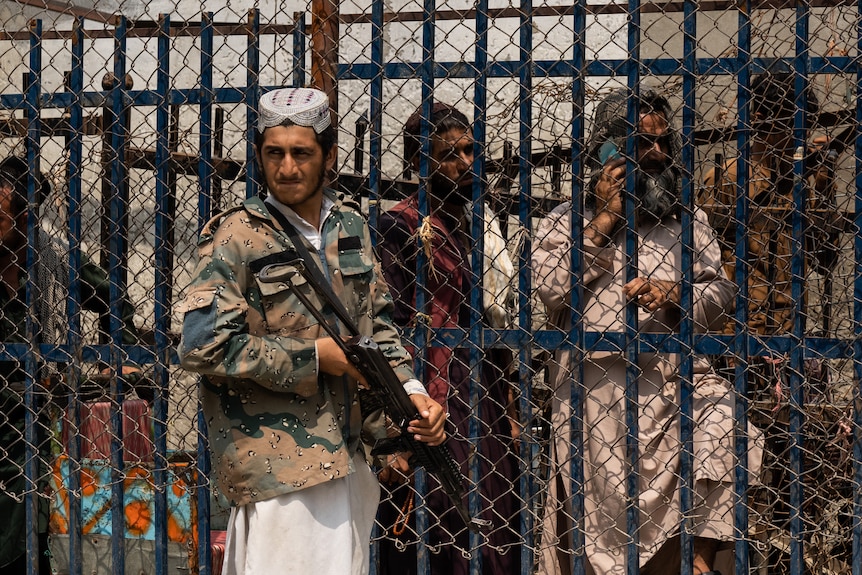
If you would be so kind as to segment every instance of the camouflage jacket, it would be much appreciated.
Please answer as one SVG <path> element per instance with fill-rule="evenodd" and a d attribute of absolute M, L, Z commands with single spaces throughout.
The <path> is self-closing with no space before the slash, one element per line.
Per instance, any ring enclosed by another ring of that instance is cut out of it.
<path fill-rule="evenodd" d="M 327 335 L 283 282 L 267 283 L 259 280 L 261 266 L 278 261 L 280 253 L 293 249 L 291 241 L 257 197 L 208 221 L 199 238 L 199 260 L 191 284 L 178 309 L 185 314 L 179 352 L 184 368 L 203 374 L 199 390 L 208 428 L 219 488 L 234 506 L 264 500 L 353 473 L 351 456 L 360 446 L 360 413 L 356 381 L 318 373 L 314 339 Z M 336 203 L 322 224 L 322 244 L 326 262 L 326 276 L 363 334 L 371 334 L 388 358 L 402 382 L 414 377 L 411 359 L 392 324 L 393 303 L 373 251 L 368 226 L 356 203 L 329 190 L 325 191 Z M 292 281 L 315 303 L 320 300 L 299 276 Z M 378 437 L 385 433 L 382 428 L 371 432 Z M 322 256 L 311 247 L 312 258 Z"/>

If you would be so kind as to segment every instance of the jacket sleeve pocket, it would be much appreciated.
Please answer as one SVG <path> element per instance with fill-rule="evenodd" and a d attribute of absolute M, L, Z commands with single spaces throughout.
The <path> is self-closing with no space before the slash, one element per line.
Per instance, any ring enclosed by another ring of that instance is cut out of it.
<path fill-rule="evenodd" d="M 190 291 L 184 299 L 175 306 L 176 311 L 184 314 L 182 334 L 182 340 L 179 347 L 181 356 L 184 350 L 190 350 L 198 348 L 213 341 L 216 316 L 215 296 L 217 292 L 212 288 Z"/>
<path fill-rule="evenodd" d="M 339 264 L 342 275 L 351 277 L 364 275 L 370 273 L 373 269 L 373 262 L 364 251 L 357 249 L 339 250 Z"/>
<path fill-rule="evenodd" d="M 260 293 L 260 307 L 265 319 L 267 332 L 303 338 L 310 338 L 315 337 L 314 333 L 308 331 L 310 325 L 316 324 L 314 320 L 309 320 L 309 314 L 293 292 L 301 289 L 312 301 L 316 301 L 314 294 L 310 294 L 306 280 L 296 272 L 294 266 L 286 266 L 283 272 L 290 276 L 290 283 L 279 276 L 281 272 L 272 274 L 272 280 L 257 274 L 255 280 Z"/>

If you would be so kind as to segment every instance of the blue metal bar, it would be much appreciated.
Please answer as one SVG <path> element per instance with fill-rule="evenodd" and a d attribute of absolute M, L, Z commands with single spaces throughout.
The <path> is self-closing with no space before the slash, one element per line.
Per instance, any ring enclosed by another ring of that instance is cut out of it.
<path fill-rule="evenodd" d="M 806 338 L 803 349 L 806 357 L 820 357 L 830 359 L 853 359 L 852 342 L 831 338 Z M 639 333 L 638 351 L 642 353 L 680 353 L 682 348 L 681 340 L 677 334 Z M 736 344 L 734 336 L 711 333 L 707 334 L 694 334 L 693 353 L 707 355 L 724 355 Z M 619 352 L 624 343 L 624 334 L 607 332 L 603 333 L 588 331 L 584 334 L 585 350 Z M 559 349 L 574 349 L 575 343 L 565 334 L 556 330 L 537 330 L 532 333 L 532 342 L 537 348 L 549 351 Z M 429 331 L 430 340 L 422 340 L 433 346 L 442 346 L 454 349 L 466 347 L 464 341 L 468 336 L 466 330 L 455 328 L 437 328 Z M 788 336 L 769 336 L 759 340 L 749 339 L 751 356 L 782 354 L 790 349 Z M 523 337 L 518 330 L 488 330 L 482 335 L 489 347 L 516 347 Z M 20 357 L 15 352 L 23 350 L 13 344 L 0 351 L 0 357 Z M 415 339 L 415 329 L 403 328 L 402 334 L 404 338 L 411 341 Z"/>
<path fill-rule="evenodd" d="M 371 64 L 376 66 L 378 71 L 372 79 L 370 88 L 369 123 L 369 222 L 372 232 L 372 236 L 376 246 L 378 217 L 380 209 L 379 200 L 382 175 L 381 158 L 383 152 L 382 143 L 383 117 L 383 91 L 384 25 L 384 7 L 383 2 L 372 2 L 371 49 Z"/>
<path fill-rule="evenodd" d="M 304 86 L 306 82 L 306 70 L 305 66 L 306 44 L 305 16 L 303 12 L 296 12 L 294 18 L 293 42 L 294 86 L 299 87 Z M 372 9 L 373 13 L 379 5 L 381 13 L 379 21 L 382 27 L 382 2 L 372 2 Z M 377 23 L 372 16 L 372 27 Z M 372 43 L 374 36 L 372 32 Z"/>
<path fill-rule="evenodd" d="M 830 359 L 852 359 L 854 353 L 852 340 L 829 338 L 807 337 L 803 343 L 804 356 Z M 681 344 L 678 334 L 645 333 L 640 335 L 639 351 L 646 352 L 679 353 Z M 735 342 L 733 336 L 711 333 L 707 334 L 695 334 L 694 352 L 698 354 L 725 354 Z M 791 348 L 789 337 L 775 335 L 760 339 L 748 338 L 752 356 L 787 353 Z M 619 351 L 623 336 L 618 333 L 589 332 L 585 333 L 587 347 L 594 351 Z M 540 349 L 570 348 L 573 344 L 565 335 L 553 330 L 538 330 L 533 333 L 533 342 Z M 438 328 L 430 332 L 431 344 L 453 347 L 465 347 L 463 342 L 465 331 L 454 328 Z M 494 330 L 483 335 L 491 347 L 517 346 L 522 336 L 518 330 Z M 131 361 L 137 364 L 145 364 L 154 362 L 157 354 L 152 346 L 133 345 L 123 348 Z M 45 361 L 63 361 L 76 351 L 65 345 L 39 346 L 39 353 Z M 82 361 L 89 362 L 97 361 L 109 353 L 109 345 L 84 345 L 80 350 Z M 22 359 L 26 354 L 26 346 L 19 344 L 7 344 L 0 351 L 0 359 Z M 414 328 L 404 328 L 403 335 L 408 339 L 413 339 Z M 175 353 L 169 349 L 168 353 L 172 363 L 178 363 Z"/>
<path fill-rule="evenodd" d="M 113 122 L 107 128 L 110 135 L 111 162 L 109 167 L 110 173 L 110 183 L 108 255 L 108 267 L 110 283 L 110 339 L 111 365 L 114 375 L 111 379 L 111 402 L 110 413 L 112 438 L 111 445 L 111 476 L 112 574 L 119 575 L 125 574 L 125 542 L 123 427 L 122 405 L 124 397 L 124 388 L 122 374 L 122 358 L 123 302 L 126 270 L 124 266 L 127 239 L 126 220 L 128 200 L 125 163 L 126 129 L 126 106 L 125 95 L 127 18 L 119 16 L 115 22 L 113 63 L 114 83 L 109 92 Z"/>
<path fill-rule="evenodd" d="M 530 162 L 532 155 L 532 91 L 533 13 L 532 0 L 520 0 L 519 46 L 519 81 L 518 192 L 519 202 L 518 221 L 525 238 L 522 249 L 518 255 L 518 326 L 530 326 L 532 321 L 532 281 L 530 267 L 532 248 L 532 215 L 529 209 L 532 192 L 532 166 Z M 520 454 L 526 465 L 519 479 L 519 493 L 524 504 L 520 514 L 519 530 L 523 537 L 521 552 L 521 573 L 528 573 L 534 565 L 534 533 L 533 510 L 539 500 L 531 471 L 538 468 L 533 453 L 539 453 L 539 444 L 531 429 L 534 418 L 532 406 L 532 385 L 519 385 L 519 408 L 521 429 Z M 517 330 L 518 342 L 515 348 L 519 350 L 519 382 L 533 382 L 532 353 L 532 343 L 527 330 Z"/>
<path fill-rule="evenodd" d="M 738 11 L 739 70 L 737 96 L 738 106 L 737 177 L 735 188 L 735 220 L 745 225 L 737 225 L 735 231 L 735 280 L 737 289 L 733 346 L 735 404 L 734 409 L 734 421 L 735 453 L 737 462 L 747 462 L 748 445 L 747 440 L 749 358 L 751 354 L 747 327 L 749 314 L 748 293 L 748 268 L 744 264 L 748 259 L 748 182 L 750 171 L 750 110 L 749 105 L 751 57 L 751 0 L 746 0 L 745 6 Z M 747 573 L 750 566 L 749 546 L 747 540 L 749 517 L 747 506 L 749 485 L 747 465 L 737 464 L 734 469 L 734 526 L 737 537 L 735 543 L 735 573 Z"/>
<path fill-rule="evenodd" d="M 163 96 L 156 110 L 155 191 L 155 237 L 154 254 L 155 300 L 154 304 L 156 360 L 153 375 L 156 392 L 153 403 L 153 427 L 155 448 L 153 477 L 154 483 L 154 500 L 155 554 L 156 574 L 168 575 L 167 500 L 168 479 L 167 438 L 167 423 L 169 375 L 167 352 L 172 345 L 168 337 L 171 295 L 169 288 L 171 280 L 171 243 L 166 239 L 172 236 L 173 220 L 171 192 L 169 187 L 170 175 L 170 156 L 169 141 L 170 110 L 168 102 L 168 93 L 170 89 L 170 58 L 171 44 L 169 15 L 160 15 L 157 57 L 157 92 Z"/>
<path fill-rule="evenodd" d="M 110 345 L 86 345 L 76 349 L 64 344 L 60 345 L 36 344 L 32 346 L 10 343 L 0 347 L 0 359 L 24 359 L 29 349 L 35 347 L 42 359 L 47 362 L 68 362 L 70 355 L 79 354 L 82 361 L 89 362 L 101 361 L 110 354 Z M 125 348 L 130 360 L 136 363 L 151 363 L 155 356 L 153 350 L 148 346 L 133 345 Z"/>
<path fill-rule="evenodd" d="M 81 255 L 80 248 L 82 227 L 81 214 L 83 152 L 82 145 L 83 108 L 80 98 L 73 98 L 69 108 L 70 140 L 68 144 L 69 161 L 68 166 L 68 190 L 69 290 L 67 301 L 67 311 L 69 318 L 69 329 L 66 342 L 71 350 L 79 351 L 81 344 L 81 304 L 80 275 Z M 81 437 L 78 433 L 71 435 L 68 442 L 69 458 L 69 562 L 71 575 L 81 575 L 83 568 L 82 533 L 78 526 L 82 525 L 82 506 L 80 494 L 81 476 L 80 458 L 81 450 Z M 69 91 L 74 95 L 81 95 L 83 88 L 84 18 L 77 18 L 73 24 L 72 43 L 72 65 L 69 81 Z M 80 401 L 78 395 L 81 369 L 80 354 L 74 353 L 66 371 L 68 380 L 72 385 L 73 392 L 68 394 L 68 422 L 63 424 L 80 429 Z"/>
<path fill-rule="evenodd" d="M 203 13 L 201 25 L 201 70 L 200 82 L 201 96 L 200 119 L 200 141 L 198 169 L 200 190 L 199 197 L 199 216 L 203 222 L 211 217 L 212 207 L 211 203 L 213 167 L 212 162 L 212 105 L 211 96 L 213 88 L 213 41 L 214 33 L 212 13 Z M 208 477 L 200 473 L 197 477 L 197 494 L 199 538 L 198 559 L 202 575 L 211 575 L 210 532 L 210 502 Z M 206 428 L 205 422 L 199 418 L 201 432 L 198 444 L 198 457 L 204 457 L 209 448 L 203 432 Z"/>
<path fill-rule="evenodd" d="M 619 60 L 609 59 L 590 61 L 585 69 L 578 70 L 571 68 L 571 61 L 559 60 L 534 60 L 532 73 L 534 77 L 556 77 L 569 78 L 582 74 L 602 76 L 624 74 L 635 60 L 629 59 Z M 441 78 L 476 79 L 476 69 L 467 62 L 461 61 L 446 62 L 439 61 L 432 63 L 434 77 Z M 643 73 L 647 72 L 657 75 L 677 75 L 682 64 L 680 60 L 668 58 L 662 58 L 639 63 Z M 386 65 L 385 71 L 388 78 L 399 79 L 415 78 L 422 65 L 417 63 L 391 63 Z M 488 78 L 505 78 L 518 75 L 517 61 L 494 61 L 488 65 Z M 339 64 L 339 69 L 344 71 L 344 79 L 359 80 L 370 78 L 370 66 L 366 63 Z M 713 59 L 710 65 L 702 64 L 706 71 L 712 73 L 714 68 L 721 69 L 728 61 L 721 59 Z"/>
<path fill-rule="evenodd" d="M 628 575 L 639 575 L 639 534 L 640 524 L 638 472 L 639 467 L 638 358 L 638 311 L 636 303 L 632 300 L 626 304 L 624 321 L 626 368 L 625 398 L 626 450 L 626 493 L 629 499 L 626 515 L 626 528 L 629 539 L 627 549 L 627 562 L 626 571 Z M 626 143 L 626 175 L 624 199 L 624 207 L 626 224 L 625 235 L 625 283 L 634 280 L 638 274 L 638 243 L 636 225 L 636 207 L 633 192 L 636 188 L 636 138 L 632 135 L 639 130 L 639 117 L 638 100 L 640 93 L 640 41 L 641 37 L 640 0 L 628 0 L 629 21 L 627 29 L 627 40 L 630 57 L 625 71 L 630 97 L 627 104 L 627 125 L 629 132 Z"/>
<path fill-rule="evenodd" d="M 199 491 L 203 491 L 205 496 L 199 495 L 197 500 L 199 517 L 198 524 L 199 531 L 209 533 L 210 529 L 210 517 L 209 480 L 211 469 L 211 459 L 207 439 L 207 426 L 205 417 L 202 409 L 198 409 L 197 414 L 198 443 L 195 480 L 199 486 Z M 201 575 L 211 575 L 211 562 L 209 558 L 205 565 L 206 572 Z M 210 553 L 209 538 L 207 536 L 207 547 L 200 552 Z"/>
<path fill-rule="evenodd" d="M 806 337 L 803 343 L 804 356 L 828 359 L 852 359 L 854 355 L 853 341 L 834 338 Z M 681 348 L 680 340 L 677 334 L 644 333 L 639 336 L 638 350 L 644 352 L 679 353 Z M 695 334 L 693 350 L 695 354 L 724 355 L 735 343 L 734 336 L 712 333 L 708 334 Z M 791 349 L 789 336 L 769 336 L 761 339 L 750 336 L 747 340 L 751 356 L 783 354 Z M 537 348 L 546 350 L 571 349 L 574 344 L 561 332 L 553 330 L 537 330 L 532 333 L 532 342 Z M 620 351 L 624 339 L 623 334 L 613 333 L 585 332 L 585 345 L 592 351 Z M 430 343 L 455 348 L 465 346 L 466 331 L 455 328 L 440 328 L 429 331 Z M 493 330 L 482 335 L 491 347 L 516 347 L 523 336 L 516 330 Z M 66 345 L 39 345 L 39 355 L 46 362 L 65 362 L 75 350 Z M 137 364 L 148 364 L 156 361 L 156 352 L 152 346 L 131 345 L 124 348 L 130 361 Z M 77 352 L 83 362 L 97 362 L 110 353 L 110 345 L 84 345 Z M 23 359 L 27 352 L 27 346 L 20 344 L 6 344 L 0 350 L 0 360 Z M 415 329 L 406 327 L 402 333 L 404 338 L 411 341 L 415 339 Z M 171 364 L 178 364 L 175 350 L 168 350 L 167 355 Z"/>
<path fill-rule="evenodd" d="M 696 121 L 695 104 L 695 81 L 694 77 L 697 43 L 696 4 L 691 0 L 685 0 L 683 7 L 683 46 L 685 66 L 682 71 L 682 190 L 680 222 L 682 226 L 682 248 L 681 252 L 682 280 L 680 287 L 680 307 L 685 311 L 680 320 L 680 339 L 682 343 L 679 371 L 680 401 L 680 443 L 682 447 L 680 454 L 680 509 L 682 516 L 680 523 L 680 574 L 691 575 L 694 561 L 694 524 L 691 513 L 694 506 L 694 421 L 693 417 L 694 375 L 694 318 L 688 310 L 693 310 L 694 248 L 694 126 Z"/>
<path fill-rule="evenodd" d="M 569 78 L 580 75 L 601 76 L 626 75 L 631 66 L 640 67 L 641 75 L 664 76 L 677 76 L 685 62 L 672 58 L 657 58 L 643 61 L 631 59 L 613 59 L 591 60 L 581 69 L 573 68 L 570 60 L 533 60 L 531 74 L 535 77 L 558 78 Z M 697 58 L 697 75 L 734 75 L 738 73 L 738 58 Z M 840 56 L 812 57 L 811 62 L 819 72 L 832 74 L 851 73 L 856 69 L 856 62 L 851 58 Z M 433 64 L 434 76 L 440 78 L 474 79 L 475 69 L 463 61 L 445 62 L 439 61 Z M 387 63 L 384 71 L 387 78 L 398 79 L 411 79 L 417 76 L 420 63 Z M 488 68 L 488 78 L 506 78 L 518 75 L 517 60 L 490 62 Z M 339 73 L 343 75 L 343 79 L 356 80 L 371 78 L 371 70 L 368 63 L 351 63 L 339 65 Z M 783 62 L 789 66 L 793 59 L 785 58 L 758 57 L 752 59 L 754 74 L 775 67 L 773 62 Z"/>
<path fill-rule="evenodd" d="M 610 59 L 585 62 L 581 69 L 574 69 L 570 60 L 532 61 L 530 73 L 533 77 L 555 78 L 559 77 L 568 78 L 580 76 L 602 76 L 626 74 L 631 61 Z M 740 72 L 739 58 L 723 58 L 717 59 L 697 58 L 697 74 L 716 76 L 728 75 L 737 76 Z M 857 62 L 849 57 L 810 57 L 810 69 L 817 69 L 820 73 L 841 74 L 855 74 Z M 433 65 L 436 77 L 461 78 L 474 78 L 474 68 L 462 61 L 448 63 L 439 61 Z M 658 59 L 640 63 L 641 73 L 656 75 L 677 75 L 681 65 L 680 61 Z M 373 65 L 369 63 L 340 64 L 338 70 L 339 78 L 345 80 L 373 79 Z M 414 79 L 419 75 L 420 65 L 413 63 L 389 63 L 384 65 L 384 77 L 388 79 Z M 487 66 L 487 78 L 509 78 L 520 74 L 518 61 L 490 61 Z M 221 104 L 244 103 L 247 99 L 244 88 L 224 87 L 213 90 L 213 102 Z M 767 70 L 792 67 L 792 59 L 751 57 L 750 64 L 750 73 L 757 73 Z M 159 99 L 155 90 L 130 90 L 125 94 L 133 106 L 157 106 Z M 170 92 L 170 104 L 199 104 L 199 91 L 195 89 L 177 89 Z M 58 92 L 43 95 L 43 108 L 62 108 L 71 105 L 72 94 Z M 22 95 L 9 94 L 0 96 L 0 109 L 17 109 L 21 107 L 24 99 Z M 81 97 L 84 107 L 93 107 L 101 104 L 103 92 L 84 92 Z M 263 86 L 264 91 L 270 90 L 279 86 Z"/>
<path fill-rule="evenodd" d="M 862 66 L 856 69 L 855 80 L 856 110 L 855 108 L 856 134 L 854 145 L 855 190 L 854 197 L 854 223 L 855 232 L 853 240 L 854 251 L 853 298 L 852 311 L 853 315 L 852 328 L 854 353 L 852 363 L 854 378 L 856 385 L 852 391 L 854 403 L 853 416 L 854 421 L 853 434 L 853 486 L 852 559 L 852 575 L 862 575 L 862 406 L 859 401 L 862 396 L 862 96 Z M 862 54 L 862 19 L 857 19 L 856 32 L 857 54 Z M 857 0 L 857 13 L 862 13 L 862 0 Z"/>
<path fill-rule="evenodd" d="M 200 189 L 198 207 L 200 222 L 207 222 L 212 215 L 212 176 L 213 172 L 212 161 L 212 110 L 214 31 L 212 19 L 213 13 L 207 12 L 202 15 L 200 39 L 201 43 L 200 54 L 200 124 L 198 171 L 198 176 Z"/>
<path fill-rule="evenodd" d="M 487 140 L 487 101 L 488 79 L 486 73 L 488 62 L 488 0 L 476 0 L 476 17 L 475 67 L 477 78 L 474 87 L 474 124 L 473 129 L 474 147 L 471 234 L 473 240 L 471 252 L 471 273 L 469 322 L 470 326 L 470 341 L 473 345 L 469 346 L 470 375 L 469 402 L 471 409 L 468 426 L 471 451 L 468 460 L 471 487 L 468 492 L 468 507 L 472 517 L 479 517 L 481 510 L 481 471 L 480 467 L 481 449 L 480 436 L 482 432 L 480 398 L 483 393 L 481 382 L 482 360 L 484 356 L 483 329 L 484 256 L 485 214 L 485 191 L 484 186 L 487 181 L 485 152 Z M 481 533 L 469 532 L 469 546 L 472 553 L 469 563 L 470 575 L 482 574 Z"/>
<path fill-rule="evenodd" d="M 680 455 L 680 506 L 682 517 L 680 528 L 681 559 L 680 575 L 692 575 L 694 555 L 692 510 L 694 506 L 693 404 L 694 386 L 694 362 L 693 345 L 694 319 L 689 310 L 693 310 L 693 267 L 694 235 L 693 231 L 695 203 L 694 182 L 694 129 L 696 121 L 695 100 L 695 78 L 697 37 L 696 14 L 696 0 L 684 0 L 683 39 L 684 48 L 682 125 L 681 129 L 682 147 L 681 157 L 682 165 L 681 255 L 682 281 L 680 287 L 680 306 L 683 311 L 680 323 L 680 335 L 682 350 L 679 369 L 680 401 L 680 441 L 682 449 Z"/>
<path fill-rule="evenodd" d="M 254 144 L 256 136 L 257 112 L 258 104 L 262 91 L 260 85 L 260 12 L 257 8 L 249 10 L 249 29 L 247 45 L 247 86 L 244 92 L 244 101 L 246 105 L 247 115 L 246 130 L 247 134 L 246 143 L 246 157 L 252 159 L 256 158 Z M 246 197 L 251 198 L 258 194 L 260 184 L 257 166 L 257 162 L 252 160 L 246 163 Z"/>
<path fill-rule="evenodd" d="M 572 517 L 571 543 L 572 575 L 584 575 L 588 566 L 585 550 L 586 540 L 584 529 L 585 489 L 584 403 L 587 386 L 584 361 L 586 347 L 583 314 L 585 302 L 583 278 L 584 270 L 584 224 L 585 186 L 584 161 L 586 84 L 583 76 L 576 74 L 572 79 L 573 118 L 572 123 L 572 203 L 570 217 L 572 243 L 576 248 L 571 255 L 572 285 L 570 297 L 570 330 L 566 338 L 575 345 L 570 352 L 572 359 L 570 364 L 575 370 L 570 396 L 571 407 L 570 428 L 571 464 L 570 504 L 564 507 Z M 586 60 L 586 0 L 578 0 L 574 5 L 572 66 L 575 70 L 584 68 Z"/>
<path fill-rule="evenodd" d="M 795 99 L 797 104 L 794 116 L 794 157 L 793 170 L 794 176 L 793 197 L 794 209 L 791 216 L 792 238 L 791 277 L 791 293 L 795 306 L 788 377 L 790 388 L 790 413 L 789 430 L 791 439 L 789 468 L 790 472 L 790 573 L 801 574 L 805 568 L 804 551 L 804 530 L 803 511 L 804 491 L 803 478 L 804 406 L 803 369 L 804 363 L 802 343 L 805 335 L 805 324 L 806 312 L 804 304 L 805 258 L 805 226 L 807 202 L 807 187 L 804 183 L 804 159 L 807 146 L 807 75 L 809 66 L 808 55 L 808 21 L 810 10 L 808 0 L 796 3 L 796 22 L 795 55 L 793 61 Z"/>
<path fill-rule="evenodd" d="M 421 94 L 420 151 L 419 168 L 418 206 L 420 219 L 431 214 L 427 195 L 430 175 L 431 137 L 431 117 L 434 85 L 433 62 L 436 23 L 434 16 L 436 9 L 436 0 L 423 0 L 422 51 L 422 62 L 420 66 Z M 424 251 L 420 245 L 417 251 L 416 288 L 415 294 L 416 308 L 426 314 L 430 304 L 427 289 L 427 276 L 428 262 Z M 416 363 L 416 375 L 424 382 L 426 374 L 427 349 L 424 341 L 429 329 L 426 323 L 419 321 L 414 332 L 414 345 L 419 354 L 425 354 L 423 360 Z M 426 541 L 420 540 L 417 546 L 417 572 L 426 575 L 430 573 L 430 558 Z M 418 533 L 427 533 L 429 528 L 429 519 L 424 504 L 416 507 L 416 527 Z M 416 489 L 420 499 L 424 499 L 427 489 L 426 477 L 420 468 L 416 474 Z"/>
<path fill-rule="evenodd" d="M 40 136 L 41 132 L 40 103 L 42 65 L 41 57 L 42 20 L 30 20 L 29 70 L 27 76 L 25 108 L 27 123 L 26 148 L 26 159 L 28 168 L 27 189 L 28 208 L 27 213 L 27 244 L 26 259 L 27 281 L 25 296 L 28 311 L 26 329 L 28 341 L 37 342 L 39 331 L 37 307 L 40 295 L 33 272 L 37 257 L 36 240 L 38 229 L 36 184 L 40 161 Z M 39 504 L 36 481 L 39 476 L 39 440 L 37 415 L 38 411 L 36 389 L 39 363 L 33 349 L 29 349 L 24 358 L 26 375 L 24 400 L 25 410 L 24 426 L 26 491 L 24 495 L 25 517 L 27 526 L 26 543 L 26 567 L 28 575 L 36 575 L 38 571 L 38 510 Z"/>
<path fill-rule="evenodd" d="M 383 96 L 384 22 L 384 2 L 371 2 L 371 64 L 377 67 L 377 71 L 370 83 L 369 126 L 369 209 L 369 224 L 373 246 L 377 246 L 379 241 L 378 226 L 378 218 L 381 207 L 379 201 L 382 176 L 381 158 L 383 151 L 382 141 L 383 121 Z M 376 521 L 372 532 L 371 565 L 371 575 L 378 575 L 379 547 L 377 543 L 380 529 Z"/>
<path fill-rule="evenodd" d="M 532 61 L 530 73 L 533 77 L 546 78 L 568 78 L 582 76 L 607 76 L 627 73 L 630 61 L 609 59 L 585 62 L 582 68 L 576 70 L 568 60 Z M 852 57 L 810 57 L 810 68 L 824 74 L 856 74 L 857 62 Z M 697 58 L 697 74 L 716 76 L 727 75 L 736 76 L 740 73 L 739 58 Z M 438 62 L 433 65 L 435 78 L 473 78 L 473 67 L 460 62 Z M 371 80 L 374 76 L 374 68 L 372 63 L 355 63 L 351 64 L 340 64 L 337 69 L 338 77 L 343 80 Z M 640 63 L 641 72 L 653 75 L 677 75 L 681 65 L 677 60 L 656 59 Z M 386 79 L 415 79 L 419 74 L 420 65 L 412 63 L 389 63 L 384 65 L 383 74 Z M 490 62 L 487 67 L 487 78 L 506 78 L 517 77 L 520 73 L 518 60 Z M 241 104 L 249 101 L 243 88 L 224 87 L 213 90 L 213 102 L 220 104 Z M 778 58 L 750 57 L 750 73 L 755 74 L 766 70 L 792 66 L 792 59 Z M 158 106 L 159 96 L 155 90 L 131 90 L 125 94 L 133 106 Z M 177 89 L 171 91 L 169 104 L 199 104 L 199 93 L 197 89 Z M 43 94 L 42 108 L 62 108 L 70 106 L 72 95 L 68 93 Z M 24 98 L 21 94 L 0 95 L 0 109 L 14 110 L 22 107 Z M 96 107 L 102 103 L 103 92 L 83 92 L 80 99 L 85 107 Z M 280 86 L 262 86 L 264 92 Z"/>
<path fill-rule="evenodd" d="M 533 77 L 554 78 L 568 78 L 580 76 L 603 76 L 625 74 L 629 67 L 629 60 L 608 59 L 585 62 L 581 69 L 574 69 L 570 60 L 532 61 L 530 73 Z M 740 73 L 739 58 L 697 58 L 697 75 L 721 76 L 726 75 L 736 76 Z M 850 57 L 810 57 L 811 68 L 825 74 L 854 74 L 858 63 Z M 462 61 L 454 62 L 438 62 L 433 65 L 435 77 L 462 78 L 473 78 L 473 68 Z M 656 75 L 677 75 L 681 65 L 680 61 L 657 59 L 640 63 L 641 73 Z M 340 64 L 337 69 L 340 79 L 347 80 L 373 79 L 373 66 L 369 63 L 350 64 Z M 384 77 L 390 79 L 414 79 L 419 75 L 420 65 L 415 63 L 389 63 L 384 65 Z M 751 74 L 778 68 L 789 69 L 792 65 L 792 59 L 780 58 L 750 57 Z M 490 61 L 487 68 L 489 78 L 511 78 L 520 74 L 518 61 Z M 214 103 L 242 103 L 246 101 L 245 91 L 241 88 L 224 87 L 214 90 Z M 155 90 L 131 90 L 126 96 L 134 106 L 156 106 L 160 97 Z M 172 89 L 170 104 L 199 104 L 198 89 Z M 71 105 L 71 94 L 59 92 L 43 95 L 43 108 L 62 108 Z M 0 95 L 0 109 L 17 109 L 21 107 L 24 99 L 22 95 L 16 94 Z M 102 101 L 102 92 L 84 92 L 81 98 L 85 107 L 99 106 Z M 279 86 L 263 86 L 264 91 L 270 90 Z"/>

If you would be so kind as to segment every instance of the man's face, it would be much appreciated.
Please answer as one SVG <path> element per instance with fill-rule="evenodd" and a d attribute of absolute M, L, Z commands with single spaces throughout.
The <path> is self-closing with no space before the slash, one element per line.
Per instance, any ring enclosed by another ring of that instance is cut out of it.
<path fill-rule="evenodd" d="M 663 114 L 651 113 L 642 116 L 637 137 L 638 173 L 637 182 L 638 214 L 642 221 L 654 220 L 659 221 L 672 212 L 678 200 L 678 172 L 673 166 L 673 160 L 671 156 L 670 136 L 668 123 Z"/>
<path fill-rule="evenodd" d="M 467 129 L 455 128 L 432 136 L 431 147 L 430 180 L 431 193 L 438 199 L 445 202 L 462 201 L 470 201 L 472 197 L 472 166 L 474 157 L 473 150 L 474 141 L 471 133 Z"/>
<path fill-rule="evenodd" d="M 653 112 L 642 115 L 637 138 L 637 146 L 638 164 L 641 170 L 650 174 L 656 175 L 661 173 L 671 164 L 668 123 L 663 114 Z"/>
<path fill-rule="evenodd" d="M 325 157 L 313 129 L 309 127 L 292 125 L 270 127 L 265 130 L 260 148 L 257 153 L 268 190 L 277 200 L 298 212 L 304 207 L 317 202 L 322 197 L 323 183 L 326 172 L 335 162 L 335 147 Z"/>

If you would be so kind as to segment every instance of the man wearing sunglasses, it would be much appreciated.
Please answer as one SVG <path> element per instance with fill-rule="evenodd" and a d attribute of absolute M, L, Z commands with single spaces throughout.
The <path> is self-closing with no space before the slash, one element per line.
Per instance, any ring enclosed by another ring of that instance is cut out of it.
<path fill-rule="evenodd" d="M 566 332 L 572 328 L 571 289 L 580 282 L 584 289 L 579 311 L 586 332 L 620 334 L 626 330 L 628 314 L 634 314 L 638 333 L 678 333 L 681 318 L 688 314 L 697 332 L 721 328 L 732 308 L 735 286 L 724 276 L 717 240 L 702 211 L 692 213 L 692 306 L 682 310 L 681 142 L 667 97 L 643 86 L 635 94 L 624 88 L 610 93 L 598 104 L 587 151 L 587 184 L 582 237 L 573 237 L 571 230 L 572 203 L 565 202 L 540 221 L 532 262 L 534 283 L 553 326 Z M 683 443 L 681 439 L 681 356 L 675 353 L 639 351 L 633 366 L 626 350 L 586 350 L 580 360 L 571 350 L 558 351 L 549 375 L 553 392 L 551 418 L 551 470 L 539 555 L 540 573 L 571 573 L 573 556 L 583 552 L 576 546 L 572 464 L 583 466 L 583 529 L 587 572 L 625 575 L 631 544 L 635 546 L 641 573 L 679 573 Z M 707 359 L 693 357 L 694 478 L 691 531 L 694 537 L 693 575 L 714 574 L 714 558 L 721 540 L 733 540 L 733 400 L 729 383 L 712 372 Z M 571 446 L 572 394 L 574 385 L 580 386 L 583 439 L 582 457 Z M 627 444 L 631 416 L 636 417 L 638 458 L 633 470 Z M 629 512 L 633 503 L 638 511 L 635 543 L 629 535 Z M 626 241 L 626 228 L 633 225 L 637 243 L 633 253 Z M 571 263 L 577 254 L 584 262 L 578 277 L 573 277 Z M 634 200 L 634 222 L 626 222 L 626 198 Z M 637 125 L 627 122 L 630 99 L 637 109 Z M 629 479 L 634 474 L 637 497 L 631 502 Z M 627 280 L 629 266 L 635 256 L 636 277 Z M 636 393 L 626 395 L 632 377 L 636 377 Z M 634 156 L 628 159 L 624 153 L 633 138 Z"/>

